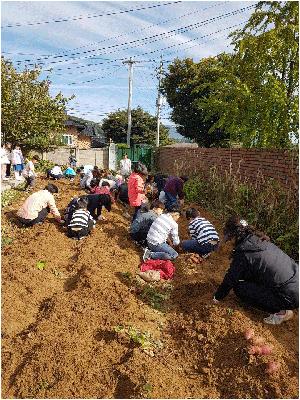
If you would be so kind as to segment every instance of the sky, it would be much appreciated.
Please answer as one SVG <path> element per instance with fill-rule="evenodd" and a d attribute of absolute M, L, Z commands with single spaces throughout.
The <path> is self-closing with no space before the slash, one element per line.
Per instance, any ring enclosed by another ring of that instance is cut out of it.
<path fill-rule="evenodd" d="M 42 70 L 42 78 L 49 76 L 52 83 L 50 87 L 51 96 L 61 92 L 66 98 L 74 94 L 75 98 L 69 103 L 68 114 L 73 115 L 97 122 L 101 122 L 107 113 L 120 109 L 127 109 L 128 99 L 128 64 L 123 63 L 131 57 L 135 62 L 133 66 L 133 81 L 132 108 L 139 106 L 155 116 L 158 80 L 157 71 L 162 56 L 164 71 L 175 58 L 191 58 L 196 62 L 205 57 L 214 56 L 222 52 L 231 52 L 232 48 L 228 34 L 232 31 L 243 26 L 253 11 L 254 1 L 165 1 L 1 1 L 1 34 L 2 56 L 12 61 L 18 71 L 38 64 Z M 162 106 L 162 122 L 167 125 L 172 125 L 168 103 Z"/>

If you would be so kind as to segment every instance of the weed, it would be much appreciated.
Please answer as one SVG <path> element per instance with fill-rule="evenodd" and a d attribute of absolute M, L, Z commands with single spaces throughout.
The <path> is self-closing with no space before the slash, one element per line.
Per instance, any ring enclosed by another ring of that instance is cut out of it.
<path fill-rule="evenodd" d="M 21 190 L 26 185 L 23 183 L 19 185 L 18 186 L 18 190 L 15 189 L 17 188 L 4 190 L 1 194 L 1 207 L 4 208 L 10 205 L 19 197 L 24 194 Z"/>
<path fill-rule="evenodd" d="M 228 216 L 234 213 L 238 214 L 244 218 L 259 229 L 266 232 L 275 244 L 278 244 L 282 250 L 297 260 L 298 258 L 298 245 L 299 240 L 298 227 L 298 194 L 293 188 L 288 189 L 281 187 L 279 183 L 272 179 L 266 179 L 259 174 L 255 182 L 251 182 L 246 180 L 242 180 L 238 173 L 234 174 L 226 172 L 223 174 L 218 173 L 215 167 L 209 171 L 207 175 L 200 173 L 185 184 L 185 188 L 186 200 L 190 202 L 196 202 L 210 211 L 218 218 L 224 222 Z"/>
<path fill-rule="evenodd" d="M 142 389 L 142 393 L 145 397 L 149 397 L 151 395 L 153 388 L 151 384 L 147 382 L 146 382 Z"/>
<path fill-rule="evenodd" d="M 41 260 L 36 263 L 36 268 L 40 270 L 44 270 L 46 265 L 46 261 Z"/>
<path fill-rule="evenodd" d="M 133 277 L 131 273 L 127 271 L 128 272 L 121 272 L 122 277 L 126 280 L 130 282 L 131 282 Z"/>
<path fill-rule="evenodd" d="M 142 348 L 142 349 L 145 353 L 150 355 L 153 356 L 154 354 L 153 350 L 163 348 L 163 343 L 159 340 L 154 339 L 149 332 L 142 332 L 133 326 L 128 326 L 118 325 L 113 329 L 116 333 L 125 335 L 129 337 L 131 341 L 137 345 L 137 346 Z"/>
<path fill-rule="evenodd" d="M 146 285 L 142 290 L 141 294 L 141 298 L 146 301 L 149 305 L 157 310 L 162 311 L 164 307 L 164 302 L 168 299 L 169 299 L 170 295 L 168 292 L 164 293 L 162 293 L 156 289 L 156 288 L 149 285 L 150 286 Z"/>

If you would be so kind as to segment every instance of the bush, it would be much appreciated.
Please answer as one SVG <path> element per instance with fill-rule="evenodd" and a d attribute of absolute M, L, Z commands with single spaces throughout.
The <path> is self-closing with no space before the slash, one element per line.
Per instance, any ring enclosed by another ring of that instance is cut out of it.
<path fill-rule="evenodd" d="M 40 160 L 35 166 L 35 170 L 38 172 L 46 173 L 48 169 L 52 169 L 55 165 L 56 164 L 51 161 L 45 160 Z"/>
<path fill-rule="evenodd" d="M 248 222 L 269 235 L 274 243 L 293 258 L 298 260 L 298 244 L 299 240 L 298 225 L 298 195 L 296 191 L 291 188 L 287 189 L 281 187 L 279 183 L 272 179 L 266 179 L 258 176 L 256 182 L 242 181 L 238 175 L 226 173 L 222 175 L 218 173 L 216 169 L 212 167 L 207 176 L 201 174 L 187 181 L 184 188 L 187 201 L 198 203 L 210 211 L 215 216 L 224 222 L 230 214 L 236 213 L 245 218 Z"/>

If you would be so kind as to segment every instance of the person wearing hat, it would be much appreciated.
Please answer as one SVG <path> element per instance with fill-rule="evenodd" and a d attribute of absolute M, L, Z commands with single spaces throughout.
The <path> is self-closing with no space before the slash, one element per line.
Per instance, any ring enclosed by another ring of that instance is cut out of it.
<path fill-rule="evenodd" d="M 141 207 L 142 202 L 148 202 L 145 193 L 145 182 L 148 172 L 146 166 L 139 162 L 134 166 L 134 172 L 130 176 L 128 182 L 128 191 L 129 203 L 131 207 L 134 207 L 134 212 L 132 220 L 133 221 L 135 220 L 138 211 Z"/>
<path fill-rule="evenodd" d="M 299 302 L 299 268 L 295 261 L 286 254 L 274 244 L 270 240 L 264 233 L 257 231 L 244 220 L 236 216 L 232 216 L 227 220 L 224 230 L 224 241 L 234 239 L 234 250 L 232 256 L 232 261 L 222 283 L 216 291 L 213 301 L 217 303 L 225 298 L 232 289 L 239 298 L 245 303 L 255 308 L 268 312 L 271 315 L 263 319 L 266 324 L 279 324 L 293 318 L 293 310 L 298 308 Z"/>

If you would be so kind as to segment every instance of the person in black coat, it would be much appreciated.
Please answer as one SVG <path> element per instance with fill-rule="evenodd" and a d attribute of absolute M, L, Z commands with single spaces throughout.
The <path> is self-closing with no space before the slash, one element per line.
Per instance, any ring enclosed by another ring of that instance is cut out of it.
<path fill-rule="evenodd" d="M 90 213 L 92 217 L 96 220 L 101 218 L 102 207 L 105 206 L 106 210 L 110 212 L 112 203 L 111 196 L 107 194 L 90 194 L 86 196 L 88 201 L 87 209 Z"/>
<path fill-rule="evenodd" d="M 224 240 L 235 239 L 235 246 L 232 257 L 232 261 L 222 283 L 216 291 L 213 302 L 217 303 L 225 298 L 232 289 L 241 300 L 251 306 L 270 313 L 268 317 L 264 318 L 264 322 L 270 324 L 279 324 L 292 318 L 293 316 L 293 309 L 297 309 L 299 304 L 299 268 L 296 262 L 271 242 L 267 235 L 257 231 L 244 220 L 240 220 L 239 216 L 234 216 L 229 218 L 225 225 L 224 232 Z"/>

